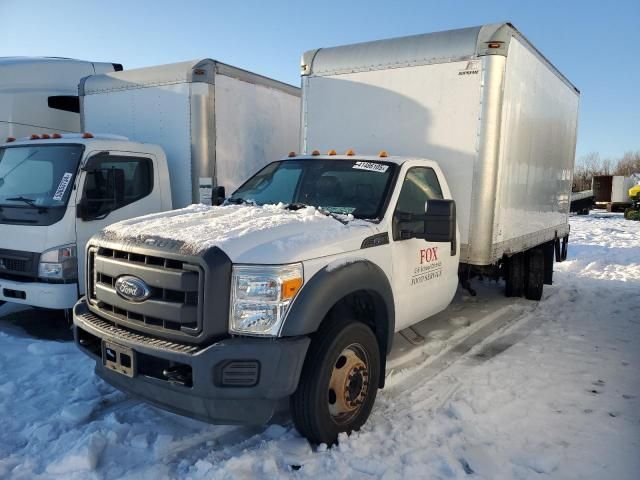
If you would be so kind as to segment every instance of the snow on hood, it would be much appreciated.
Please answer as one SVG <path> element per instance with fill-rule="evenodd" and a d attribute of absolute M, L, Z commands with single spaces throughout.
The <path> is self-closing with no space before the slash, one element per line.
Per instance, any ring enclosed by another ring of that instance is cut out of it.
<path fill-rule="evenodd" d="M 160 240 L 170 240 L 178 243 L 178 249 L 182 254 L 196 255 L 214 246 L 221 248 L 234 262 L 251 263 L 284 263 L 304 260 L 359 249 L 363 238 L 372 234 L 373 228 L 369 222 L 345 216 L 345 224 L 311 206 L 295 211 L 287 210 L 284 204 L 259 206 L 247 205 L 206 206 L 200 204 L 173 211 L 149 215 L 119 222 L 107 227 L 97 236 L 97 240 L 124 242 L 138 245 L 145 244 L 152 246 Z"/>

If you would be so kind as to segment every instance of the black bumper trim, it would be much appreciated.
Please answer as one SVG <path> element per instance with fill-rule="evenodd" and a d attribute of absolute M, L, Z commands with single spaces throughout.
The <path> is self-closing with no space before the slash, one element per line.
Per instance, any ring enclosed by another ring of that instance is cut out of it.
<path fill-rule="evenodd" d="M 96 361 L 95 371 L 100 377 L 115 387 L 159 407 L 179 414 L 214 423 L 254 425 L 264 425 L 272 418 L 279 403 L 291 395 L 296 389 L 310 340 L 307 336 L 274 339 L 242 337 L 230 338 L 205 346 L 183 345 L 126 331 L 102 320 L 87 309 L 85 301 L 81 300 L 74 309 L 74 335 L 79 348 Z M 137 375 L 132 378 L 112 371 L 104 367 L 98 351 L 81 342 L 88 335 L 97 341 L 108 340 L 132 349 L 139 358 L 140 367 Z M 259 362 L 259 377 L 254 386 L 223 386 L 216 382 L 216 373 L 221 366 L 231 361 L 247 361 Z M 164 365 L 182 365 L 191 367 L 192 381 L 191 386 L 177 385 L 159 375 L 150 375 L 139 372 L 152 371 L 154 362 Z M 143 360 L 149 363 L 149 369 L 142 369 Z"/>

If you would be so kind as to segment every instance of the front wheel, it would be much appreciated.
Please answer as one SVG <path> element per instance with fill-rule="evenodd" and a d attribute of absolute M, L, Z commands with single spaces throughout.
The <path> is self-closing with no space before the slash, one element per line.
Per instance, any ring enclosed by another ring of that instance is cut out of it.
<path fill-rule="evenodd" d="M 342 432 L 350 433 L 358 429 L 365 423 L 371 412 L 377 392 L 380 375 L 380 353 L 377 340 L 370 327 L 361 322 L 332 319 L 314 335 L 303 369 L 298 388 L 291 398 L 291 413 L 297 430 L 312 443 L 323 443 L 330 445 L 336 443 L 338 434 Z"/>

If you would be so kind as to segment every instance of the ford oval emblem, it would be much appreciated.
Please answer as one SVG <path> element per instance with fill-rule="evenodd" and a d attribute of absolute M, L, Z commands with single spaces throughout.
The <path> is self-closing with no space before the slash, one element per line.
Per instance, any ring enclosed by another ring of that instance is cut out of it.
<path fill-rule="evenodd" d="M 126 275 L 118 277 L 115 283 L 115 288 L 118 295 L 126 300 L 133 302 L 142 302 L 148 299 L 151 295 L 151 289 L 144 281 L 134 276 Z"/>

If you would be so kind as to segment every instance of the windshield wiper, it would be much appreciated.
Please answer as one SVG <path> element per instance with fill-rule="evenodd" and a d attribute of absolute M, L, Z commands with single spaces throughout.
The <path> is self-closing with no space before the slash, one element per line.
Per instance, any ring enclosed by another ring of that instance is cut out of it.
<path fill-rule="evenodd" d="M 40 206 L 36 205 L 34 199 L 29 198 L 22 196 L 18 196 L 20 197 L 16 197 L 6 198 L 7 201 L 19 201 L 24 203 L 33 208 L 38 209 L 39 212 L 46 212 L 48 209 L 48 207 Z"/>
<path fill-rule="evenodd" d="M 345 220 L 338 215 L 325 209 L 321 207 L 314 207 L 318 211 L 326 216 L 330 216 L 344 225 L 348 225 L 348 221 Z M 287 204 L 286 209 L 296 211 L 311 206 L 304 203 L 296 202 Z"/>
<path fill-rule="evenodd" d="M 299 202 L 294 202 L 286 205 L 285 208 L 288 210 L 296 211 L 305 208 L 310 207 L 307 204 Z"/>
<path fill-rule="evenodd" d="M 239 205 L 239 204 L 256 205 L 255 202 L 251 201 L 245 199 L 240 197 L 235 197 L 237 198 L 229 198 L 225 201 L 228 203 Z"/>

